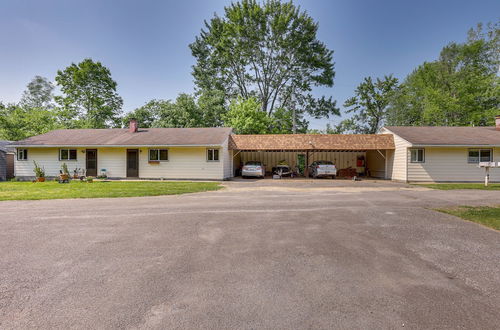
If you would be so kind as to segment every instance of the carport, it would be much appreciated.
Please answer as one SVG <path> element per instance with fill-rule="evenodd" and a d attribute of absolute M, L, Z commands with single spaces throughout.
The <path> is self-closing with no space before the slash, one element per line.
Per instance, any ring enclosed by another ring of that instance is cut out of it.
<path fill-rule="evenodd" d="M 308 177 L 308 166 L 315 161 L 320 160 L 332 161 L 340 173 L 351 173 L 355 171 L 356 175 L 387 179 L 389 170 L 387 160 L 395 148 L 392 134 L 280 134 L 278 135 L 232 135 L 230 140 L 229 147 L 232 151 L 233 161 L 232 169 L 233 173 L 247 161 L 260 161 L 265 165 L 268 172 L 282 161 L 293 168 L 304 167 L 303 174 Z"/>

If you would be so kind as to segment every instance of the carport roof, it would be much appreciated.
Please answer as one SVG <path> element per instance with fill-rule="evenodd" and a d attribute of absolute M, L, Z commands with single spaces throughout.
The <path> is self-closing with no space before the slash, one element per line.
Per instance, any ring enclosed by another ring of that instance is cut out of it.
<path fill-rule="evenodd" d="M 395 149 L 393 138 L 392 134 L 271 134 L 269 135 L 231 135 L 229 148 L 235 150 L 289 150 L 287 151 L 296 150 L 372 150 Z"/>

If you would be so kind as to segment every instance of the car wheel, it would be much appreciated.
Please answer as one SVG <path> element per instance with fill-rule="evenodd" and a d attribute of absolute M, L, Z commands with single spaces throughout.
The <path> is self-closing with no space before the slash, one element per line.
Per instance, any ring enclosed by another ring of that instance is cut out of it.
<path fill-rule="evenodd" d="M 335 179 L 336 177 L 336 175 L 334 175 L 333 174 L 332 179 Z"/>

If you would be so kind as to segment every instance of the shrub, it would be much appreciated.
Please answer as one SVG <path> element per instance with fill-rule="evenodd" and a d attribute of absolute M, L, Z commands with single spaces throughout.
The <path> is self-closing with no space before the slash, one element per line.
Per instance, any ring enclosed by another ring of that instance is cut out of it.
<path fill-rule="evenodd" d="M 69 175 L 69 171 L 66 163 L 63 163 L 61 166 L 62 175 L 63 174 L 65 174 Z"/>
<path fill-rule="evenodd" d="M 34 173 L 37 178 L 44 178 L 45 176 L 45 172 L 44 167 L 40 167 L 36 161 L 33 161 L 34 165 Z"/>

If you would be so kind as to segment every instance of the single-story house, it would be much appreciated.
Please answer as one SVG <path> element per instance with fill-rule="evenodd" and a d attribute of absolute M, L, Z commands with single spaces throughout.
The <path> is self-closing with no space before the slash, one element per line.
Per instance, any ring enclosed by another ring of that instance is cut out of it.
<path fill-rule="evenodd" d="M 0 181 L 6 181 L 14 176 L 14 162 L 15 148 L 8 146 L 12 141 L 0 140 Z"/>
<path fill-rule="evenodd" d="M 282 161 L 294 168 L 302 168 L 307 175 L 307 166 L 316 160 L 329 160 L 335 163 L 338 169 L 374 177 L 406 182 L 431 181 L 484 181 L 484 169 L 478 168 L 479 162 L 500 162 L 500 116 L 496 116 L 496 127 L 383 127 L 378 134 L 292 134 L 270 135 L 234 135 L 231 128 L 138 128 L 136 121 L 132 120 L 129 127 L 124 129 L 91 129 L 57 130 L 12 143 L 16 149 L 15 176 L 26 179 L 33 178 L 34 161 L 45 168 L 47 177 L 57 176 L 62 164 L 66 163 L 70 171 L 83 169 L 88 177 L 106 174 L 108 178 L 174 179 L 194 179 L 225 180 L 233 177 L 242 164 L 250 160 L 262 161 L 268 171 Z M 490 181 L 500 181 L 500 168 L 490 171 Z"/>
<path fill-rule="evenodd" d="M 64 162 L 72 174 L 75 169 L 80 173 L 85 170 L 87 176 L 98 176 L 104 173 L 108 178 L 179 179 L 195 179 L 222 180 L 231 177 L 230 157 L 228 147 L 229 140 L 232 130 L 228 128 L 138 128 L 136 122 L 132 121 L 129 128 L 121 129 L 68 129 L 56 130 L 13 143 L 16 148 L 15 175 L 22 179 L 34 179 L 34 161 L 44 168 L 47 177 L 54 177 L 58 175 Z"/>
<path fill-rule="evenodd" d="M 389 151 L 387 159 L 388 165 L 386 177 L 393 180 L 408 182 L 473 182 L 484 181 L 485 169 L 478 167 L 479 162 L 495 162 L 496 166 L 500 165 L 500 116 L 496 116 L 496 127 L 393 127 L 389 126 L 381 128 L 380 133 L 393 135 L 395 147 L 394 151 Z M 500 182 L 500 168 L 493 168 L 490 172 L 490 181 Z"/>

